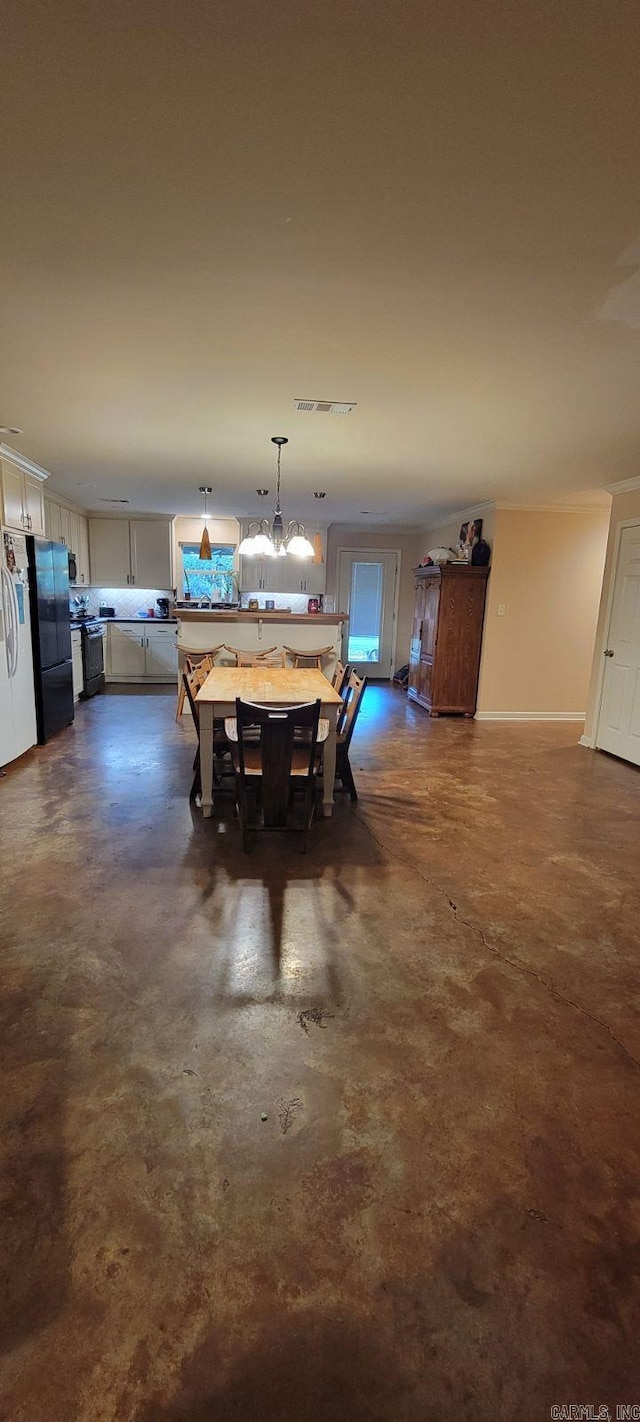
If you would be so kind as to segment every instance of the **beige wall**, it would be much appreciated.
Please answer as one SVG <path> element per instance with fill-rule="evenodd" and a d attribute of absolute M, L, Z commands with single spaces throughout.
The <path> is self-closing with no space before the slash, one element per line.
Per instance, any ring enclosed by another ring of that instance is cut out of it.
<path fill-rule="evenodd" d="M 406 529 L 383 526 L 365 528 L 342 524 L 331 524 L 328 530 L 327 547 L 326 592 L 338 596 L 337 575 L 338 551 L 339 547 L 361 549 L 400 549 L 400 580 L 396 645 L 393 670 L 409 660 L 409 648 L 413 618 L 414 590 L 413 570 L 418 562 L 421 543 L 418 533 L 410 533 Z"/>
<path fill-rule="evenodd" d="M 608 630 L 609 606 L 615 572 L 615 563 L 617 556 L 617 538 L 621 523 L 631 520 L 640 520 L 640 489 L 614 495 L 611 508 L 602 591 L 596 628 L 594 651 L 589 688 L 587 714 L 584 734 L 586 739 L 594 740 L 597 728 L 597 718 L 601 688 L 602 656 L 606 643 L 605 639 Z"/>
<path fill-rule="evenodd" d="M 478 703 L 479 714 L 510 713 L 570 714 L 585 713 L 603 571 L 609 516 L 608 510 L 534 511 L 496 508 L 491 573 L 488 590 Z M 497 616 L 498 605 L 504 605 L 504 616 Z"/>

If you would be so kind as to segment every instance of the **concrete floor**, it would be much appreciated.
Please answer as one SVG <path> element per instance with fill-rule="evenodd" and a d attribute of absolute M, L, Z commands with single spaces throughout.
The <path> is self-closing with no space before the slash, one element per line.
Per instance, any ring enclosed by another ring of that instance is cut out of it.
<path fill-rule="evenodd" d="M 246 858 L 231 814 L 206 823 L 188 801 L 193 732 L 173 724 L 173 696 L 116 692 L 79 708 L 75 726 L 0 779 L 3 955 L 0 1047 L 3 1151 L 0 1416 L 8 1422 L 309 1422 L 427 1422 L 431 1419 L 544 1419 L 553 1403 L 640 1403 L 640 1124 L 638 819 L 640 771 L 577 746 L 575 725 L 508 725 L 429 719 L 396 691 L 368 690 L 351 757 L 362 797 L 356 808 L 342 795 L 333 821 L 317 823 L 306 858 L 291 835 L 265 834 Z"/>

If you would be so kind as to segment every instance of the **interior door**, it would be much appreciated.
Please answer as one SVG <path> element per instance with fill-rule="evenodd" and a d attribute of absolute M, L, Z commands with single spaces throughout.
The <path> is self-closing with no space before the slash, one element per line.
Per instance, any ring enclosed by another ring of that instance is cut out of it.
<path fill-rule="evenodd" d="M 392 660 L 394 655 L 396 586 L 398 573 L 398 554 L 393 551 L 354 550 L 342 549 L 339 555 L 338 589 L 340 610 L 349 613 L 349 621 L 343 632 L 343 659 L 356 668 L 359 673 L 380 679 L 390 679 L 393 673 Z"/>
<path fill-rule="evenodd" d="M 640 765 L 640 523 L 622 530 L 615 580 L 612 612 L 606 649 L 603 691 L 596 744 L 600 748 Z"/>

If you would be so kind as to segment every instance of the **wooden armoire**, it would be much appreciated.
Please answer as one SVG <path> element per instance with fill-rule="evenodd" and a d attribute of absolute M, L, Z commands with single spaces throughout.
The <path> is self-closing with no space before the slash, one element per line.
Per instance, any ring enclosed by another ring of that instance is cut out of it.
<path fill-rule="evenodd" d="M 415 568 L 415 605 L 410 657 L 408 696 L 433 714 L 456 713 L 474 716 L 476 705 L 488 567 L 446 564 Z"/>

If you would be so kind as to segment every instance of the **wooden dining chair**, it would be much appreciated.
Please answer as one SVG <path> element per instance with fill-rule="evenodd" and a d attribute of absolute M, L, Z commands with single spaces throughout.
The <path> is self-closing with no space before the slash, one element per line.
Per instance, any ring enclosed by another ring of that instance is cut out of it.
<path fill-rule="evenodd" d="M 340 696 L 343 696 L 352 668 L 338 659 L 335 666 L 331 681 L 333 688 L 337 691 Z"/>
<path fill-rule="evenodd" d="M 208 677 L 212 664 L 208 665 L 207 658 L 203 658 L 193 667 L 187 657 L 183 674 L 183 685 L 185 696 L 189 703 L 198 742 L 193 764 L 194 776 L 189 799 L 194 799 L 202 791 L 201 778 L 200 727 L 199 706 L 196 698 L 198 692 Z M 230 750 L 224 731 L 224 722 L 216 717 L 213 729 L 214 751 L 214 766 L 216 751 L 219 759 Z M 220 775 L 214 771 L 214 778 L 220 780 Z"/>
<path fill-rule="evenodd" d="M 208 670 L 212 669 L 216 655 L 222 650 L 223 644 L 210 649 L 202 650 L 178 646 L 178 668 L 180 677 L 176 715 L 176 721 L 180 721 L 183 711 L 186 694 L 183 679 L 183 674 L 188 660 L 192 667 L 208 659 L 210 664 Z"/>
<path fill-rule="evenodd" d="M 313 650 L 310 649 L 306 650 L 294 649 L 286 645 L 282 648 L 286 654 L 292 659 L 292 665 L 294 669 L 304 668 L 307 663 L 314 662 L 316 669 L 322 670 L 322 662 L 323 658 L 333 655 L 335 649 L 332 645 Z"/>
<path fill-rule="evenodd" d="M 306 852 L 309 830 L 313 815 L 318 757 L 320 709 L 321 701 L 287 707 L 270 707 L 244 702 L 239 697 L 236 701 L 236 717 L 225 720 L 225 731 L 229 741 L 236 780 L 236 796 L 245 853 L 249 847 L 248 793 L 250 786 L 258 791 L 264 827 L 286 827 L 293 793 L 297 789 L 304 792 L 304 803 L 302 833 L 302 851 Z M 296 744 L 296 731 L 306 731 L 310 738 L 302 744 Z"/>
<path fill-rule="evenodd" d="M 264 663 L 265 659 L 274 655 L 283 656 L 278 650 L 275 645 L 260 652 L 234 648 L 225 643 L 223 650 L 234 657 L 236 667 L 252 667 Z M 282 661 L 276 663 L 276 665 L 284 665 L 284 658 L 282 657 Z"/>
<path fill-rule="evenodd" d="M 351 670 L 344 696 L 344 704 L 338 720 L 336 755 L 336 777 L 340 779 L 344 790 L 349 792 L 352 801 L 357 801 L 358 797 L 349 757 L 350 745 L 368 681 L 367 677 L 359 677 L 355 670 Z"/>

